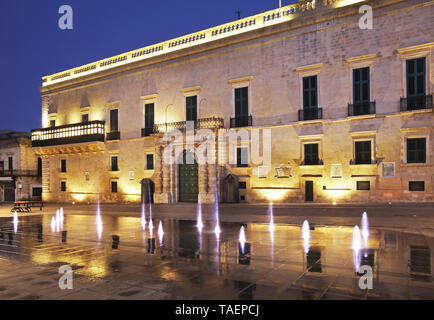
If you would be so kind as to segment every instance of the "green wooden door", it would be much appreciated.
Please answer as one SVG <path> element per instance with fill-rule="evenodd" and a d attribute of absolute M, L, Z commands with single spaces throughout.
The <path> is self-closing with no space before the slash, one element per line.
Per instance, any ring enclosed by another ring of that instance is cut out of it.
<path fill-rule="evenodd" d="M 197 202 L 198 194 L 198 166 L 195 160 L 193 165 L 190 163 L 194 161 L 189 162 L 185 161 L 187 157 L 186 156 L 187 152 L 184 155 L 184 160 L 182 164 L 179 164 L 179 202 Z"/>

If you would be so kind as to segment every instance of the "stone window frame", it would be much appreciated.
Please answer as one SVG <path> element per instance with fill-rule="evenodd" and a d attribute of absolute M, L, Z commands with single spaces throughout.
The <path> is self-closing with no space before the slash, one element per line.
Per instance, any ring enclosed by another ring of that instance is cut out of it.
<path fill-rule="evenodd" d="M 119 193 L 119 179 L 117 178 L 111 178 L 110 181 L 110 192 L 111 194 L 116 193 L 116 194 Z M 112 183 L 115 182 L 116 182 L 116 192 L 113 192 L 113 187 Z"/>
<path fill-rule="evenodd" d="M 232 86 L 231 103 L 232 108 L 231 114 L 231 118 L 235 118 L 235 107 L 236 109 L 235 102 L 235 89 L 246 87 L 248 88 L 248 116 L 253 115 L 253 110 L 252 89 L 252 82 L 254 77 L 252 76 L 245 76 L 247 77 L 236 78 L 229 80 L 228 83 Z"/>
<path fill-rule="evenodd" d="M 68 189 L 67 184 L 67 180 L 65 179 L 61 179 L 60 182 L 59 188 L 60 192 L 67 192 Z M 62 186 L 63 182 L 65 185 L 65 190 L 62 190 Z"/>
<path fill-rule="evenodd" d="M 234 164 L 235 168 L 248 168 L 251 166 L 250 163 L 250 148 L 248 143 L 244 143 L 242 141 L 240 145 L 239 143 L 236 147 L 236 163 Z M 243 149 L 241 148 L 247 149 L 247 164 L 239 166 L 238 163 L 238 149 Z"/>
<path fill-rule="evenodd" d="M 155 170 L 155 163 L 156 161 L 155 156 L 155 152 L 145 152 L 145 160 L 146 162 L 145 167 L 145 171 L 150 172 L 156 171 Z M 148 159 L 147 157 L 148 155 L 152 155 L 153 157 L 153 169 L 148 169 Z"/>
<path fill-rule="evenodd" d="M 87 113 L 88 117 L 88 121 L 92 121 L 90 119 L 90 107 L 83 107 L 85 108 L 80 108 L 80 122 L 82 122 L 82 118 L 84 114 L 85 116 Z"/>
<path fill-rule="evenodd" d="M 301 154 L 300 166 L 311 166 L 309 165 L 304 165 L 303 163 L 305 159 L 305 153 L 304 155 L 305 150 L 304 145 L 307 144 L 313 144 L 317 143 L 318 145 L 318 157 L 320 162 L 323 161 L 323 134 L 318 135 L 300 136 L 299 135 L 300 143 L 300 156 Z M 323 166 L 323 164 L 319 165 L 315 165 L 315 167 Z"/>
<path fill-rule="evenodd" d="M 430 148 L 427 146 L 430 146 L 430 133 L 421 131 L 415 132 L 411 132 L 413 131 L 407 133 L 402 137 L 403 141 L 404 151 L 401 159 L 403 164 L 410 165 L 429 165 L 431 162 L 431 155 Z M 421 138 L 425 138 L 425 162 L 423 163 L 408 163 L 407 160 L 407 139 L 411 138 L 409 139 Z"/>
<path fill-rule="evenodd" d="M 68 165 L 67 158 L 65 157 L 60 157 L 59 160 L 59 173 L 66 174 L 68 171 Z M 62 171 L 62 161 L 65 161 L 65 171 Z"/>
<path fill-rule="evenodd" d="M 200 110 L 200 100 L 201 102 L 200 91 L 201 87 L 199 86 L 192 86 L 194 87 L 190 87 L 181 89 L 181 92 L 184 98 L 183 99 L 183 109 L 184 121 L 187 121 L 187 97 L 189 97 L 196 96 L 197 98 L 197 106 L 196 104 L 197 112 L 197 120 L 199 120 Z"/>
<path fill-rule="evenodd" d="M 375 151 L 376 149 L 376 139 L 377 131 L 368 131 L 366 132 L 354 132 L 350 134 L 352 138 L 352 154 L 351 165 L 358 165 L 356 166 L 365 165 L 371 165 L 375 164 L 376 160 L 377 160 Z M 357 142 L 361 142 L 364 141 L 371 141 L 371 164 L 355 164 L 355 148 L 356 150 L 355 143 Z"/>
<path fill-rule="evenodd" d="M 48 114 L 48 127 L 51 127 L 51 121 L 53 121 L 54 119 L 55 123 L 55 127 L 59 125 L 57 122 L 57 113 L 52 113 Z"/>
<path fill-rule="evenodd" d="M 369 91 L 370 97 L 370 101 L 375 101 L 375 94 L 373 81 L 374 70 L 376 66 L 377 53 L 373 54 L 370 54 L 359 56 L 349 58 L 345 59 L 349 68 L 349 72 L 350 86 L 348 93 L 347 91 L 348 96 L 347 96 L 349 103 L 354 103 L 353 98 L 354 94 L 353 93 L 353 70 L 362 68 L 369 67 L 369 84 L 370 86 Z"/>
<path fill-rule="evenodd" d="M 151 94 L 143 96 L 140 97 L 141 103 L 141 112 L 142 124 L 142 128 L 145 128 L 145 112 L 146 104 L 154 104 L 154 124 L 156 123 L 155 119 L 156 113 L 156 107 L 157 103 L 156 103 L 158 98 L 158 94 Z"/>
<path fill-rule="evenodd" d="M 121 130 L 120 121 L 120 101 L 115 101 L 106 104 L 106 108 L 105 125 L 105 132 L 107 133 L 111 132 L 110 127 L 110 111 L 113 110 L 117 109 L 118 111 L 118 132 L 122 131 Z"/>
<path fill-rule="evenodd" d="M 397 52 L 400 58 L 401 62 L 401 97 L 407 97 L 407 83 L 406 62 L 407 60 L 421 58 L 425 57 L 425 92 L 426 95 L 430 93 L 432 88 L 431 77 L 432 70 L 431 65 L 431 51 L 434 46 L 434 42 L 419 45 L 397 49 Z"/>
<path fill-rule="evenodd" d="M 321 71 L 324 65 L 323 63 L 314 64 L 298 67 L 294 71 L 298 73 L 299 81 L 299 96 L 300 110 L 303 110 L 303 77 L 317 76 L 317 105 L 318 109 L 323 107 L 321 96 L 321 80 L 322 76 L 321 75 Z M 324 118 L 324 112 L 323 115 Z"/>

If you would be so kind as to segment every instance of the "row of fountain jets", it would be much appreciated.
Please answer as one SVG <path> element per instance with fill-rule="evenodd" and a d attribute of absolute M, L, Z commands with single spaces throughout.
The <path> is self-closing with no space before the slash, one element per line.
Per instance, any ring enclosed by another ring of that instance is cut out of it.
<path fill-rule="evenodd" d="M 368 249 L 369 226 L 367 213 L 363 212 L 361 222 L 362 230 L 356 225 L 353 230 L 352 239 L 352 248 L 354 255 L 354 264 L 357 272 L 359 271 L 361 260 L 361 249 Z M 52 232 L 59 232 L 63 230 L 64 214 L 61 207 L 51 219 L 51 226 Z M 304 219 L 301 230 L 302 235 L 304 252 L 308 254 L 310 250 L 310 239 L 311 239 L 309 222 Z M 272 203 L 269 204 L 269 230 L 272 243 L 274 242 L 274 234 L 275 228 Z M 222 231 L 219 224 L 219 212 L 217 203 L 214 208 L 215 222 L 214 232 L 218 242 Z M 101 238 L 103 227 L 101 216 L 99 200 L 97 206 L 96 223 L 98 239 Z M 201 203 L 199 201 L 197 208 L 197 218 L 196 227 L 201 234 L 204 226 L 202 215 Z M 246 239 L 245 227 L 241 226 L 239 234 L 239 241 L 241 252 L 244 254 Z M 141 214 L 141 224 L 143 232 L 146 228 L 146 207 L 143 202 Z M 152 206 L 149 204 L 149 221 L 148 226 L 150 237 L 152 238 L 153 231 Z M 159 238 L 160 246 L 162 244 L 164 233 L 162 222 L 160 219 L 157 233 Z M 14 211 L 13 218 L 14 231 L 16 234 L 18 227 L 18 215 Z"/>

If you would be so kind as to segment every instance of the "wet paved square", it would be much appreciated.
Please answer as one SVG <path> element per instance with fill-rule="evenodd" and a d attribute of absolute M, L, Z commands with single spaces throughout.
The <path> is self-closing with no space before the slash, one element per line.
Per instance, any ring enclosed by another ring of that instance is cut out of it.
<path fill-rule="evenodd" d="M 140 218 L 103 216 L 99 226 L 94 215 L 66 215 L 62 226 L 52 225 L 52 215 L 30 216 L 19 216 L 15 231 L 11 218 L 0 218 L 0 299 L 244 299 L 434 299 L 434 285 L 432 281 L 433 249 L 434 239 L 420 233 L 408 233 L 392 230 L 370 229 L 367 242 L 361 244 L 360 251 L 354 252 L 353 228 L 341 226 L 316 226 L 310 230 L 310 239 L 303 239 L 301 226 L 276 224 L 272 233 L 268 224 L 254 223 L 245 225 L 246 242 L 243 249 L 239 241 L 240 223 L 220 223 L 221 233 L 218 240 L 214 231 L 214 222 L 207 220 L 201 233 L 197 230 L 195 221 L 163 219 L 161 224 L 165 235 L 158 234 L 159 220 L 154 219 L 152 235 L 149 229 L 149 219 L 143 231 Z M 373 267 L 373 288 L 369 290 L 360 290 L 357 269 L 364 264 Z M 73 290 L 63 290 L 59 289 L 59 266 L 68 265 L 73 268 Z M 113 242 L 113 235 L 119 236 L 119 244 Z"/>

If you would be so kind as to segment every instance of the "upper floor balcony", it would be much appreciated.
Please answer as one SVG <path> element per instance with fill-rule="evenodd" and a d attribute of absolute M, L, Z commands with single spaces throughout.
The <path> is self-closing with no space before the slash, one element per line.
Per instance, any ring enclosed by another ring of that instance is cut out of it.
<path fill-rule="evenodd" d="M 370 102 L 369 101 L 365 102 L 361 102 L 350 104 L 348 104 L 348 116 L 353 116 L 366 115 L 375 114 L 376 112 L 376 105 L 375 101 Z"/>
<path fill-rule="evenodd" d="M 299 110 L 298 115 L 299 122 L 300 121 L 314 120 L 323 119 L 322 108 L 306 108 L 308 109 L 303 109 Z"/>
<path fill-rule="evenodd" d="M 400 111 L 406 111 L 424 109 L 428 109 L 433 108 L 433 94 L 429 94 L 431 95 L 422 95 L 409 97 L 405 98 L 401 97 L 400 100 Z"/>
<path fill-rule="evenodd" d="M 54 127 L 35 129 L 31 131 L 32 147 L 39 147 L 59 145 L 100 141 L 104 141 L 104 121 L 90 121 L 81 123 L 65 125 Z"/>
<path fill-rule="evenodd" d="M 224 127 L 224 121 L 222 118 L 214 117 L 210 117 L 206 118 L 201 118 L 196 121 L 192 121 L 194 129 L 218 129 Z M 162 133 L 169 132 L 175 130 L 185 131 L 188 127 L 187 126 L 187 121 L 178 121 L 180 122 L 163 123 L 159 124 L 155 124 L 153 129 L 153 133 Z"/>
<path fill-rule="evenodd" d="M 252 117 L 251 115 L 249 116 L 236 116 L 235 118 L 231 118 L 230 123 L 230 128 L 246 127 L 254 125 L 252 123 Z"/>

